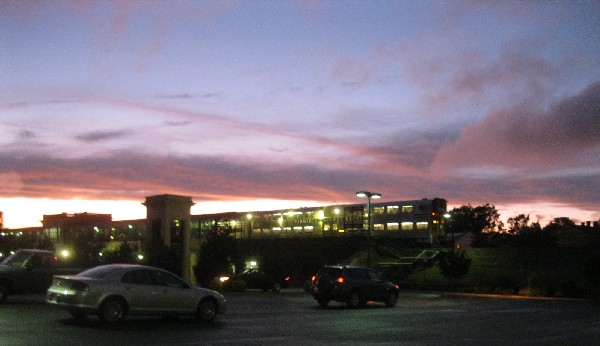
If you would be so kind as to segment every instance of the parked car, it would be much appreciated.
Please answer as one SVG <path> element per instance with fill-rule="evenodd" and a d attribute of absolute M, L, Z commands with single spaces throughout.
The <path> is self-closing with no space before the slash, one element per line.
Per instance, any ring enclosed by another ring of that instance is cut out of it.
<path fill-rule="evenodd" d="M 0 262 L 0 303 L 4 302 L 9 295 L 28 294 L 44 294 L 52 282 L 53 276 L 57 274 L 74 274 L 82 270 L 62 267 L 58 262 L 58 257 L 52 252 L 44 250 L 34 249 L 20 249 Z"/>
<path fill-rule="evenodd" d="M 311 294 L 321 306 L 327 306 L 330 301 L 344 302 L 351 307 L 356 307 L 364 304 L 368 301 L 384 302 L 388 307 L 392 307 L 396 305 L 399 294 L 399 287 L 396 285 L 383 279 L 378 272 L 372 269 L 356 266 L 347 266 L 337 265 L 322 267 L 319 271 L 312 279 Z"/>
<path fill-rule="evenodd" d="M 264 291 L 271 290 L 275 292 L 279 291 L 283 288 L 289 287 L 289 276 L 285 276 L 280 278 L 268 273 L 266 273 L 258 269 L 248 269 L 240 274 L 235 276 L 235 279 L 241 280 L 245 282 L 248 288 L 253 289 L 261 289 Z"/>
<path fill-rule="evenodd" d="M 147 266 L 128 264 L 114 264 L 99 266 L 82 272 L 73 276 L 55 276 L 52 283 L 46 294 L 46 301 L 50 304 L 66 310 L 76 318 L 81 319 L 90 314 L 98 315 L 103 322 L 118 322 L 127 315 L 188 315 L 193 316 L 202 321 L 212 321 L 218 313 L 226 312 L 226 300 L 219 292 L 203 288 L 194 287 L 176 275 L 163 269 Z"/>
<path fill-rule="evenodd" d="M 272 290 L 274 292 L 278 292 L 283 288 L 287 288 L 290 286 L 291 276 L 275 276 L 255 268 L 251 269 L 248 269 L 237 275 L 223 275 L 218 277 L 214 280 L 218 286 L 226 290 L 231 289 L 235 281 L 243 281 L 245 284 L 245 288 L 254 289 L 260 289 L 264 291 Z"/>

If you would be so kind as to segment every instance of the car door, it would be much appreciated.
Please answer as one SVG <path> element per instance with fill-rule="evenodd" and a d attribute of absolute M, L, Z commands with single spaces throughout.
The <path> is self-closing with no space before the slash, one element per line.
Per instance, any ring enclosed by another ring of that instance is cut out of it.
<path fill-rule="evenodd" d="M 386 294 L 386 287 L 385 282 L 382 278 L 379 273 L 372 269 L 368 270 L 370 293 L 370 299 L 380 301 L 385 300 Z"/>
<path fill-rule="evenodd" d="M 134 269 L 125 273 L 121 280 L 123 287 L 123 294 L 127 299 L 129 306 L 129 311 L 134 314 L 155 313 L 162 310 L 164 304 L 163 297 L 166 293 L 165 287 L 157 285 L 152 271 L 147 269 Z"/>
<path fill-rule="evenodd" d="M 56 270 L 53 262 L 53 258 L 50 254 L 36 253 L 29 260 L 25 269 L 30 273 L 27 275 L 29 282 L 27 284 L 30 292 L 35 293 L 45 293 L 49 286 L 51 285 L 53 276 Z"/>
<path fill-rule="evenodd" d="M 197 297 L 194 290 L 185 282 L 176 276 L 168 272 L 160 270 L 153 270 L 152 272 L 154 279 L 156 285 L 161 288 L 160 301 L 159 300 L 161 310 L 166 313 L 181 313 L 192 312 L 196 310 L 197 301 Z"/>

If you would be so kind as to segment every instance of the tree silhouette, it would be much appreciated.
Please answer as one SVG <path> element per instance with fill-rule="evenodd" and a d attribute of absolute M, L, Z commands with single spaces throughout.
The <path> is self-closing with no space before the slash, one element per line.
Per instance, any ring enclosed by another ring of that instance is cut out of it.
<path fill-rule="evenodd" d="M 461 278 L 468 273 L 470 266 L 471 262 L 470 258 L 466 257 L 465 251 L 461 249 L 451 250 L 453 251 L 443 252 L 439 259 L 438 266 L 440 269 L 443 276 L 449 279 L 454 280 Z"/>
<path fill-rule="evenodd" d="M 215 229 L 208 234 L 206 242 L 202 245 L 195 270 L 196 275 L 202 287 L 208 287 L 212 279 L 219 275 L 231 272 L 232 265 L 239 263 L 240 259 L 239 251 L 235 240 L 231 235 L 230 229 L 221 229 L 215 224 Z"/>
<path fill-rule="evenodd" d="M 448 222 L 448 233 L 463 233 L 470 232 L 477 235 L 483 232 L 489 232 L 502 229 L 503 225 L 499 218 L 500 216 L 494 205 L 486 204 L 482 206 L 473 207 L 470 205 L 464 205 L 449 212 L 451 216 Z"/>

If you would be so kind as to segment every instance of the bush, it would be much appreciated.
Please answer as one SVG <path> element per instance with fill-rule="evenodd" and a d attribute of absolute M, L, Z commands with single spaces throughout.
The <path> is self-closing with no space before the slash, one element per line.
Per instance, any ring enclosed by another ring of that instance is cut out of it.
<path fill-rule="evenodd" d="M 464 250 L 457 250 L 443 253 L 440 256 L 438 265 L 440 269 L 443 276 L 449 279 L 453 280 L 460 279 L 468 273 L 471 262 L 470 258 L 466 257 Z"/>

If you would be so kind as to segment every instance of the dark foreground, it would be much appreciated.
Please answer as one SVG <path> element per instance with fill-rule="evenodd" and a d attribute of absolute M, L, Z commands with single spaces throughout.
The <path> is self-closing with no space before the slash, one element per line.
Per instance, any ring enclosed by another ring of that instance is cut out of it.
<path fill-rule="evenodd" d="M 333 303 L 327 308 L 322 308 L 306 293 L 299 291 L 286 291 L 279 293 L 248 292 L 228 295 L 229 311 L 210 324 L 200 324 L 193 319 L 147 318 L 130 318 L 118 325 L 104 325 L 94 316 L 83 322 L 77 322 L 66 313 L 46 305 L 40 296 L 14 297 L 0 307 L 0 344 L 5 345 L 264 345 L 285 344 L 289 345 L 356 344 L 425 345 L 539 344 L 584 345 L 595 344 L 600 338 L 600 306 L 594 302 L 570 300 L 533 300 L 449 295 L 428 293 L 402 292 L 397 306 L 391 309 L 379 304 L 371 304 L 364 308 L 350 309 L 344 305 Z"/>

